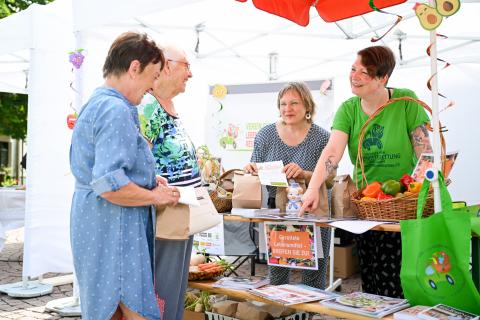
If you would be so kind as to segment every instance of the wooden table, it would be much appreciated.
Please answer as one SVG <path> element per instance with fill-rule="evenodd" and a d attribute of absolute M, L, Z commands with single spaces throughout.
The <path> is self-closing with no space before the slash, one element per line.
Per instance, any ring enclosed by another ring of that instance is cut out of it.
<path fill-rule="evenodd" d="M 261 298 L 246 291 L 221 288 L 214 288 L 213 285 L 214 281 L 189 281 L 189 287 L 209 292 L 227 295 L 234 298 L 246 300 L 253 300 L 267 303 L 276 304 L 275 302 Z M 359 320 L 372 320 L 373 318 L 333 309 L 328 308 L 322 305 L 318 302 L 309 302 L 311 303 L 306 303 L 291 305 L 287 306 L 293 309 L 321 314 L 341 318 Z M 381 319 L 392 320 L 394 316 L 388 316 Z"/>

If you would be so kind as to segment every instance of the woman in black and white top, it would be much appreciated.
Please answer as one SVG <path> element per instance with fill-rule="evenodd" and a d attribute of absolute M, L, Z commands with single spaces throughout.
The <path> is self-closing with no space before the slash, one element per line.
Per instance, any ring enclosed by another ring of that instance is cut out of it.
<path fill-rule="evenodd" d="M 278 94 L 277 104 L 280 114 L 280 119 L 275 123 L 266 126 L 259 131 L 255 138 L 251 162 L 244 168 L 248 172 L 257 172 L 255 163 L 282 160 L 285 165 L 284 170 L 288 179 L 292 178 L 305 179 L 307 186 L 323 148 L 327 145 L 330 133 L 312 122 L 316 107 L 309 89 L 305 83 L 297 82 L 292 82 L 285 85 Z M 311 286 L 323 289 L 326 287 L 326 272 L 329 249 L 330 233 L 329 228 L 321 228 L 324 258 L 319 259 L 319 270 L 302 270 L 302 283 Z M 279 267 L 269 267 L 270 283 L 276 285 L 288 283 L 289 279 L 289 268 Z M 268 203 L 270 208 L 275 208 L 275 200 L 276 188 L 267 186 L 269 198 Z"/>

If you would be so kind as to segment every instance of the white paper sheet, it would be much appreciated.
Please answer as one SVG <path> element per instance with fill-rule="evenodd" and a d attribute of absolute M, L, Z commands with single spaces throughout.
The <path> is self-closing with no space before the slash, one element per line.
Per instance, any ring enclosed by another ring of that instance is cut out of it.
<path fill-rule="evenodd" d="M 197 199 L 194 187 L 190 186 L 186 187 L 177 187 L 180 193 L 179 203 L 188 205 L 199 206 L 200 204 Z"/>
<path fill-rule="evenodd" d="M 256 163 L 259 178 L 262 185 L 266 185 L 279 187 L 287 187 L 288 185 L 287 179 L 285 174 L 286 173 L 282 172 L 284 166 L 282 161 L 274 161 L 270 162 Z"/>
<path fill-rule="evenodd" d="M 359 234 L 361 234 L 373 228 L 378 225 L 385 224 L 393 224 L 394 222 L 377 221 L 355 220 L 341 220 L 343 221 L 338 221 L 330 222 L 329 224 L 334 227 L 342 229 L 352 233 Z"/>

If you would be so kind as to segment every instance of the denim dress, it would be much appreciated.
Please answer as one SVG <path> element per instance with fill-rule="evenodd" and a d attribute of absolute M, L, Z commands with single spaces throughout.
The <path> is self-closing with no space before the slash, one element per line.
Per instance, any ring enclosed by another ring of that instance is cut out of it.
<path fill-rule="evenodd" d="M 132 182 L 144 188 L 153 189 L 156 184 L 154 165 L 154 160 L 147 143 L 139 132 L 139 124 L 137 110 L 123 95 L 111 88 L 102 87 L 97 89 L 82 110 L 75 125 L 70 152 L 70 160 L 71 170 L 76 180 L 75 191 L 72 202 L 70 232 L 75 271 L 79 284 L 82 314 L 82 319 L 110 319 L 120 302 L 147 319 L 160 319 L 160 313 L 154 290 L 152 271 L 153 233 L 152 212 L 150 206 L 124 207 L 110 203 L 99 195 L 105 192 L 115 191 Z"/>

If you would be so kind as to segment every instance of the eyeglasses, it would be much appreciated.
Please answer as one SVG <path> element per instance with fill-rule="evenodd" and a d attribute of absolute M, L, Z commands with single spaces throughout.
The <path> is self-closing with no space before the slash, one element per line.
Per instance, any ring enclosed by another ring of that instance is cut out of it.
<path fill-rule="evenodd" d="M 175 60 L 171 59 L 167 59 L 167 61 L 175 62 L 184 64 L 186 66 L 187 70 L 191 71 L 190 70 L 190 63 L 189 63 L 185 61 Z"/>

